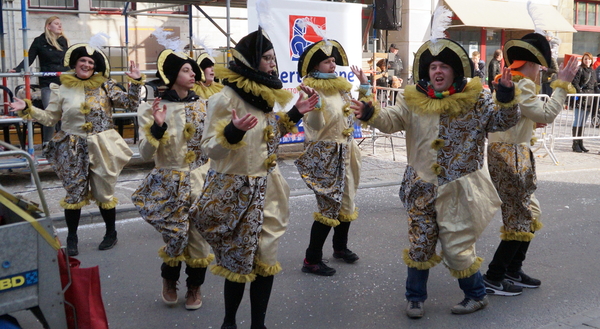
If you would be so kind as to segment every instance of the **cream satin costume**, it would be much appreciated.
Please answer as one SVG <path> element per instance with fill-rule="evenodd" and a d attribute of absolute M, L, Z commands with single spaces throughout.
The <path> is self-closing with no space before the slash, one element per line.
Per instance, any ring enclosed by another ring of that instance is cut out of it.
<path fill-rule="evenodd" d="M 469 277 L 477 272 L 483 260 L 475 255 L 475 242 L 491 220 L 501 203 L 484 164 L 484 145 L 487 132 L 506 130 L 519 120 L 519 111 L 516 103 L 503 105 L 503 109 L 496 105 L 488 91 L 483 90 L 479 78 L 473 78 L 466 86 L 464 90 L 439 99 L 430 98 L 412 86 L 407 86 L 403 96 L 399 95 L 394 106 L 376 110 L 368 123 L 386 133 L 406 130 L 408 163 L 400 190 L 400 197 L 408 213 L 410 249 L 404 251 L 404 259 L 408 266 L 421 270 L 430 269 L 442 260 L 454 276 L 460 279 Z M 439 238 L 442 249 L 441 257 L 436 254 L 436 245 Z"/>
<path fill-rule="evenodd" d="M 168 266 L 176 266 L 179 261 L 185 261 L 188 266 L 197 267 L 207 267 L 214 258 L 210 251 L 210 247 L 192 224 L 188 216 L 191 203 L 201 193 L 204 183 L 204 178 L 208 169 L 208 156 L 201 150 L 200 143 L 203 134 L 206 115 L 204 102 L 198 99 L 194 101 L 176 102 L 162 100 L 159 105 L 160 109 L 166 104 L 167 110 L 165 121 L 167 128 L 162 138 L 157 140 L 151 133 L 151 128 L 154 123 L 151 104 L 143 103 L 138 111 L 141 138 L 139 145 L 140 156 L 145 160 L 154 159 L 155 166 L 132 196 L 132 200 L 142 217 L 162 234 L 165 245 L 159 249 L 159 255 Z"/>
<path fill-rule="evenodd" d="M 243 283 L 255 280 L 257 274 L 264 276 L 271 276 L 281 271 L 281 267 L 277 259 L 278 241 L 286 229 L 289 217 L 289 186 L 278 169 L 276 153 L 280 137 L 294 130 L 295 126 L 286 113 L 264 112 L 246 102 L 230 86 L 225 86 L 221 92 L 214 95 L 208 100 L 208 114 L 205 131 L 202 141 L 202 147 L 210 159 L 210 166 L 203 193 L 194 203 L 190 212 L 199 231 L 212 247 L 216 257 L 217 264 L 210 270 L 215 274 L 222 276 L 230 281 Z M 232 145 L 227 141 L 224 130 L 231 121 L 233 108 L 240 119 L 249 112 L 258 118 L 258 124 L 246 132 L 241 142 Z M 250 87 L 262 90 L 256 93 L 264 97 L 269 97 L 277 103 L 285 105 L 291 98 L 291 93 L 282 89 L 276 90 L 256 83 L 223 67 L 220 76 L 234 82 L 247 83 Z"/>
<path fill-rule="evenodd" d="M 70 74 L 65 74 L 60 77 L 62 85 L 51 84 L 51 96 L 49 106 L 44 110 L 33 107 L 27 99 L 28 108 L 22 111 L 25 118 L 32 118 L 47 126 L 54 126 L 58 121 L 62 121 L 61 130 L 52 139 L 44 150 L 44 154 L 63 183 L 67 195 L 60 205 L 66 209 L 80 209 L 93 198 L 102 209 L 112 209 L 117 205 L 117 199 L 113 196 L 118 176 L 132 155 L 132 151 L 114 128 L 112 114 L 112 107 L 126 108 L 135 111 L 139 104 L 140 87 L 145 82 L 128 78 L 130 86 L 127 92 L 123 92 L 112 79 L 108 79 L 100 74 L 93 75 L 90 79 L 82 80 Z"/>
<path fill-rule="evenodd" d="M 314 213 L 315 220 L 329 226 L 335 227 L 342 221 L 352 221 L 358 217 L 358 211 L 354 201 L 360 178 L 361 158 L 360 150 L 354 139 L 354 115 L 349 107 L 351 99 L 350 91 L 352 86 L 345 78 L 339 77 L 332 79 L 319 79 L 311 77 L 302 79 L 305 85 L 314 89 L 319 94 L 320 104 L 303 118 L 305 137 L 305 149 L 303 153 L 295 162 L 301 175 L 307 186 L 315 192 L 320 213 Z M 368 90 L 360 89 L 360 99 L 366 96 Z"/>
<path fill-rule="evenodd" d="M 515 126 L 503 132 L 497 132 L 489 134 L 488 151 L 488 165 L 491 177 L 502 201 L 502 208 L 503 226 L 501 230 L 501 239 L 507 241 L 511 240 L 530 241 L 534 236 L 534 232 L 542 228 L 542 224 L 539 220 L 541 212 L 538 202 L 534 195 L 537 185 L 537 181 L 535 169 L 535 160 L 530 149 L 534 142 L 533 135 L 536 123 L 552 123 L 563 108 L 569 88 L 575 93 L 575 91 L 569 82 L 557 80 L 552 83 L 553 93 L 551 98 L 545 103 L 537 97 L 539 87 L 532 80 L 518 76 L 512 77 L 521 93 L 517 98 L 520 106 L 521 118 Z"/>

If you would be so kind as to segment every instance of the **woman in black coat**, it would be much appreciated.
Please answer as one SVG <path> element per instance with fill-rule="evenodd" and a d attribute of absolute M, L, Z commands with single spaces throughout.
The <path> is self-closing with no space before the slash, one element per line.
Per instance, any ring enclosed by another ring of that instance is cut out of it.
<path fill-rule="evenodd" d="M 51 16 L 46 20 L 44 33 L 34 39 L 29 49 L 29 66 L 37 59 L 38 60 L 41 72 L 63 72 L 70 69 L 63 65 L 63 61 L 65 53 L 68 48 L 68 41 L 66 37 L 63 33 L 62 24 L 58 16 Z M 38 78 L 41 89 L 42 102 L 44 110 L 47 106 L 50 99 L 50 89 L 49 87 L 51 83 L 61 84 L 58 76 L 52 77 L 40 77 Z M 54 127 L 49 127 L 43 126 L 43 143 L 49 142 L 55 130 Z M 9 71 L 12 73 L 21 71 L 24 67 L 24 60 L 17 67 Z"/>
<path fill-rule="evenodd" d="M 572 82 L 578 93 L 594 94 L 599 92 L 596 79 L 595 72 L 591 66 L 593 61 L 593 56 L 590 52 L 585 52 L 582 58 L 580 67 Z M 576 102 L 574 108 L 574 120 L 572 128 L 572 137 L 582 137 L 585 123 L 593 107 L 596 106 L 597 101 L 595 97 L 582 97 L 582 99 Z M 589 150 L 584 147 L 582 139 L 574 139 L 572 147 L 573 151 L 578 153 L 585 152 L 589 152 Z"/>

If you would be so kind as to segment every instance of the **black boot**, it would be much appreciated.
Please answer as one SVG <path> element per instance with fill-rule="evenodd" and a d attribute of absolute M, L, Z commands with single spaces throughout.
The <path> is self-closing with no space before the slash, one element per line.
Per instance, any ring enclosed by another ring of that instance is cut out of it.
<path fill-rule="evenodd" d="M 100 211 L 106 226 L 106 233 L 103 239 L 98 248 L 100 250 L 107 250 L 113 248 L 116 244 L 118 240 L 117 237 L 117 233 L 115 229 L 116 213 L 116 208 L 108 209 L 104 209 L 100 208 Z"/>
<path fill-rule="evenodd" d="M 582 151 L 587 153 L 589 150 L 583 146 L 583 141 L 582 139 L 578 139 L 579 146 Z M 577 136 L 582 138 L 583 132 L 584 127 L 578 127 L 577 132 Z"/>
<path fill-rule="evenodd" d="M 578 153 L 582 153 L 583 151 L 581 148 L 580 144 L 581 140 L 577 139 L 575 139 L 573 140 L 572 149 L 573 151 Z M 579 127 L 572 127 L 572 135 L 573 137 L 577 137 L 578 135 L 578 131 Z"/>
<path fill-rule="evenodd" d="M 67 245 L 67 254 L 70 256 L 74 256 L 78 255 L 78 240 L 77 231 L 81 213 L 81 209 L 65 209 L 64 212 L 65 216 L 65 220 L 68 228 Z"/>

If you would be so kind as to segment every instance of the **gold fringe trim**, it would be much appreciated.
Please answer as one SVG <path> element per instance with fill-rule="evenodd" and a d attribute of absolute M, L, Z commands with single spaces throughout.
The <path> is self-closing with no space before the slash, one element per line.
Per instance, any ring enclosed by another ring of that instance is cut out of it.
<path fill-rule="evenodd" d="M 268 143 L 270 140 L 274 138 L 273 126 L 269 125 L 267 125 L 264 130 L 263 133 L 263 140 Z"/>
<path fill-rule="evenodd" d="M 32 112 L 34 107 L 31 100 L 29 99 L 23 99 L 26 104 L 26 107 L 22 110 L 16 112 L 17 116 L 18 116 L 25 120 L 33 120 L 33 116 L 32 118 L 31 113 Z"/>
<path fill-rule="evenodd" d="M 532 240 L 535 236 L 533 233 L 529 232 L 521 232 L 507 231 L 503 225 L 500 229 L 501 234 L 500 236 L 501 240 L 506 241 L 519 241 L 528 242 Z"/>
<path fill-rule="evenodd" d="M 361 123 L 362 127 L 366 128 L 368 126 L 374 123 L 375 119 L 378 117 L 381 110 L 381 106 L 379 102 L 372 102 L 372 106 L 374 107 L 374 112 L 370 119 L 367 121 L 362 121 L 361 119 Z"/>
<path fill-rule="evenodd" d="M 164 251 L 165 247 L 164 245 L 163 247 L 159 248 L 158 253 L 159 257 L 163 260 L 163 262 L 169 266 L 173 267 L 178 266 L 180 262 L 185 261 L 185 256 L 182 254 L 175 257 L 171 257 Z"/>
<path fill-rule="evenodd" d="M 468 268 L 464 270 L 456 270 L 449 268 L 449 270 L 452 276 L 458 279 L 462 279 L 467 278 L 471 276 L 477 272 L 481 266 L 482 262 L 483 262 L 483 258 L 479 257 L 476 257 L 476 259 L 474 263 Z"/>
<path fill-rule="evenodd" d="M 543 223 L 539 220 L 538 219 L 534 219 L 531 224 L 531 228 L 532 232 L 536 232 L 540 230 L 544 227 Z"/>
<path fill-rule="evenodd" d="M 224 134 L 225 128 L 231 121 L 230 119 L 223 119 L 215 124 L 216 137 L 215 135 L 215 137 L 218 143 L 225 148 L 231 150 L 236 150 L 246 146 L 246 142 L 243 141 L 243 140 L 238 143 L 234 144 L 230 144 Z"/>
<path fill-rule="evenodd" d="M 464 91 L 456 93 L 442 99 L 434 99 L 429 97 L 425 94 L 417 90 L 415 85 L 406 86 L 404 94 L 405 100 L 410 109 L 418 114 L 446 114 L 450 116 L 455 117 L 470 111 L 478 100 L 483 87 L 479 78 L 474 78 L 467 83 Z"/>
<path fill-rule="evenodd" d="M 503 108 L 513 107 L 515 105 L 519 103 L 519 97 L 521 94 L 522 93 L 520 89 L 515 85 L 515 94 L 513 100 L 507 103 L 503 103 L 498 101 L 496 97 L 496 93 L 494 91 L 493 98 L 494 103 L 498 105 Z"/>
<path fill-rule="evenodd" d="M 286 112 L 281 111 L 276 113 L 276 114 L 279 118 L 278 123 L 282 125 L 283 125 L 287 132 L 294 133 L 298 133 L 298 131 L 297 127 L 293 121 L 291 121 L 291 120 Z"/>
<path fill-rule="evenodd" d="M 205 258 L 200 258 L 192 259 L 188 257 L 188 255 L 185 256 L 185 261 L 186 265 L 192 268 L 204 268 L 208 267 L 215 257 L 214 254 L 210 254 Z"/>
<path fill-rule="evenodd" d="M 103 209 L 112 209 L 116 207 L 118 203 L 118 199 L 115 197 L 113 197 L 110 201 L 105 203 L 99 202 L 98 201 L 96 202 L 99 207 Z"/>
<path fill-rule="evenodd" d="M 409 255 L 409 251 L 408 249 L 404 249 L 403 254 L 403 259 L 405 263 L 406 263 L 408 267 L 415 268 L 419 270 L 427 270 L 434 267 L 442 261 L 442 259 L 439 255 L 435 254 L 428 260 L 424 262 L 420 262 L 410 259 Z"/>
<path fill-rule="evenodd" d="M 354 212 L 351 214 L 344 214 L 340 213 L 338 216 L 338 220 L 341 222 L 349 222 L 353 221 L 357 219 L 359 214 L 358 208 L 356 207 Z"/>
<path fill-rule="evenodd" d="M 335 92 L 343 91 L 350 92 L 352 88 L 352 83 L 348 82 L 346 78 L 338 76 L 337 78 L 333 79 L 318 79 L 311 77 L 307 77 L 303 79 L 303 84 L 314 89 L 321 90 L 329 94 Z"/>
<path fill-rule="evenodd" d="M 575 89 L 571 83 L 572 82 L 569 82 L 561 80 L 554 80 L 550 85 L 550 86 L 553 90 L 557 88 L 561 88 L 567 91 L 568 94 L 573 94 L 577 93 L 576 89 Z"/>
<path fill-rule="evenodd" d="M 132 78 L 126 75 L 125 75 L 127 83 L 128 82 L 137 85 L 144 85 L 146 81 L 146 75 L 142 73 L 141 75 L 141 79 L 139 81 Z"/>
<path fill-rule="evenodd" d="M 188 141 L 193 137 L 196 131 L 196 130 L 195 126 L 191 123 L 190 124 L 189 122 L 184 125 L 184 130 L 183 132 L 185 140 Z"/>
<path fill-rule="evenodd" d="M 86 200 L 80 202 L 75 204 L 70 204 L 66 202 L 64 198 L 62 199 L 61 199 L 59 203 L 62 208 L 72 210 L 76 210 L 80 209 L 89 204 L 90 204 L 90 202 L 89 198 L 86 198 Z"/>
<path fill-rule="evenodd" d="M 256 279 L 256 273 L 245 274 L 241 274 L 235 273 L 219 265 L 214 265 L 209 268 L 213 274 L 224 277 L 228 280 L 233 282 L 242 283 L 251 282 Z"/>
<path fill-rule="evenodd" d="M 276 155 L 275 153 L 268 156 L 267 159 L 264 160 L 264 164 L 267 170 L 277 165 L 277 153 Z"/>
<path fill-rule="evenodd" d="M 292 93 L 284 89 L 274 89 L 258 83 L 247 78 L 224 67 L 218 66 L 214 68 L 215 74 L 217 76 L 221 79 L 226 79 L 231 83 L 235 83 L 238 88 L 242 89 L 246 92 L 263 98 L 269 106 L 273 107 L 275 103 L 279 103 L 283 108 L 293 97 Z"/>
<path fill-rule="evenodd" d="M 255 264 L 254 273 L 263 277 L 272 276 L 279 273 L 282 269 L 281 264 L 277 261 L 275 265 L 269 265 L 256 259 L 255 260 Z"/>
<path fill-rule="evenodd" d="M 445 146 L 445 140 L 441 139 L 436 139 L 432 142 L 431 146 L 434 150 L 438 151 Z"/>
<path fill-rule="evenodd" d="M 168 132 L 165 132 L 163 136 L 162 136 L 160 140 L 158 140 L 153 136 L 151 132 L 151 128 L 154 122 L 149 122 L 149 123 L 143 126 L 143 131 L 145 135 L 145 138 L 153 147 L 158 148 L 161 144 L 165 146 L 169 138 L 169 136 Z"/>
<path fill-rule="evenodd" d="M 72 88 L 82 88 L 95 89 L 100 88 L 102 84 L 109 79 L 105 77 L 99 73 L 95 73 L 93 76 L 86 80 L 82 80 L 78 78 L 73 74 L 67 74 L 70 73 L 74 73 L 74 71 L 72 70 L 67 73 L 60 75 L 61 84 L 67 87 Z"/>
<path fill-rule="evenodd" d="M 188 165 L 189 164 L 195 161 L 197 157 L 194 151 L 188 151 L 185 156 L 185 161 Z"/>
<path fill-rule="evenodd" d="M 82 102 L 80 105 L 80 112 L 85 115 L 89 114 L 91 112 L 91 108 L 86 102 Z"/>
<path fill-rule="evenodd" d="M 194 85 L 193 90 L 195 93 L 203 99 L 207 99 L 211 96 L 219 92 L 223 89 L 224 86 L 220 83 L 216 82 L 213 81 L 210 86 L 206 86 L 198 82 Z"/>
<path fill-rule="evenodd" d="M 317 212 L 314 212 L 313 215 L 314 220 L 328 226 L 335 227 L 339 225 L 340 223 L 340 221 L 339 220 L 326 217 L 321 214 Z"/>

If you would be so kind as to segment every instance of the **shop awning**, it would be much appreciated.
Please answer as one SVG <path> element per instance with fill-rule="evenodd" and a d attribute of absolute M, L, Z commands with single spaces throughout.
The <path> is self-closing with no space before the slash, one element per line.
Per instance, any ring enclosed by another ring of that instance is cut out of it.
<path fill-rule="evenodd" d="M 527 11 L 527 4 L 523 2 L 493 1 L 488 0 L 445 0 L 447 5 L 462 22 L 464 26 L 483 27 L 493 29 L 524 30 L 534 30 L 534 25 L 532 20 Z M 548 31 L 563 32 L 576 32 L 572 24 L 567 21 L 553 6 L 546 5 L 534 4 L 535 9 L 539 14 L 542 21 L 541 28 Z"/>

